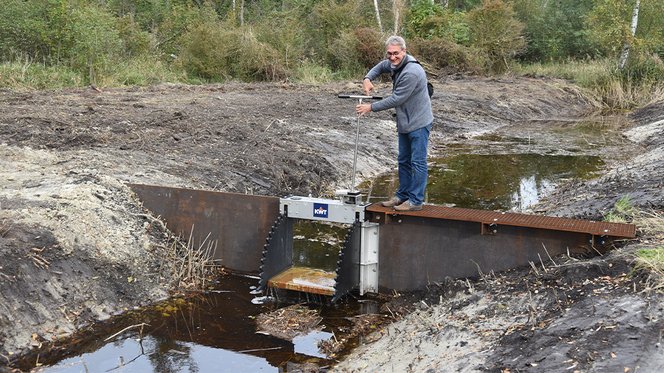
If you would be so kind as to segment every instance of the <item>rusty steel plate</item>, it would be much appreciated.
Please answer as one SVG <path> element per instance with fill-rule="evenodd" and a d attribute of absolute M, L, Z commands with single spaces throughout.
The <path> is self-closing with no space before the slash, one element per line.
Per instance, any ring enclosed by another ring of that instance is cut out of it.
<path fill-rule="evenodd" d="M 205 242 L 215 242 L 213 257 L 221 261 L 221 265 L 230 270 L 242 272 L 256 272 L 259 268 L 264 243 L 270 228 L 279 214 L 279 198 L 252 195 L 139 184 L 129 184 L 130 188 L 135 192 L 146 208 L 165 221 L 169 229 L 186 239 L 192 239 L 191 247 L 198 247 Z"/>
<path fill-rule="evenodd" d="M 636 234 L 636 226 L 632 224 L 614 223 L 546 216 L 492 211 L 440 206 L 436 205 L 424 205 L 422 211 L 398 212 L 391 208 L 384 207 L 379 204 L 371 204 L 365 211 L 387 215 L 402 215 L 441 219 L 454 220 L 480 223 L 523 227 L 570 232 L 585 233 L 600 236 L 605 236 L 625 238 L 634 238 Z"/>
<path fill-rule="evenodd" d="M 329 272 L 314 268 L 302 267 L 291 267 L 270 279 L 268 282 L 268 287 L 291 290 L 322 295 L 331 296 L 335 294 L 335 280 L 336 274 L 333 272 Z"/>

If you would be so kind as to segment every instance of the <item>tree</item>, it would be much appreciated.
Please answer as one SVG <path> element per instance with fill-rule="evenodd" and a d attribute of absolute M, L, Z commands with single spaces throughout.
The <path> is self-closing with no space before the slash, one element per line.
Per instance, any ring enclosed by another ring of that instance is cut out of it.
<path fill-rule="evenodd" d="M 596 49 L 588 36 L 586 20 L 588 14 L 593 7 L 594 0 L 514 0 L 514 9 L 519 20 L 525 24 L 524 35 L 527 41 L 527 47 L 519 57 L 525 60 L 533 61 L 552 60 L 564 60 L 570 58 L 580 58 L 593 57 L 597 55 Z"/>
<path fill-rule="evenodd" d="M 640 6 L 640 0 L 636 0 L 632 13 L 631 27 L 630 28 L 631 34 L 631 38 L 627 38 L 623 46 L 622 52 L 619 61 L 618 65 L 621 70 L 624 69 L 626 63 L 628 59 L 631 46 L 631 41 L 630 39 L 635 37 L 638 23 L 639 10 Z"/>
<path fill-rule="evenodd" d="M 379 29 L 381 34 L 383 33 L 383 28 L 381 20 L 378 2 L 378 0 L 373 0 L 374 7 L 375 11 L 375 14 Z"/>
<path fill-rule="evenodd" d="M 468 21 L 471 32 L 471 46 L 477 49 L 487 60 L 487 70 L 494 72 L 504 72 L 509 68 L 508 61 L 526 46 L 522 33 L 524 25 L 516 19 L 514 10 L 510 4 L 500 0 L 484 0 L 482 6 L 468 13 Z"/>

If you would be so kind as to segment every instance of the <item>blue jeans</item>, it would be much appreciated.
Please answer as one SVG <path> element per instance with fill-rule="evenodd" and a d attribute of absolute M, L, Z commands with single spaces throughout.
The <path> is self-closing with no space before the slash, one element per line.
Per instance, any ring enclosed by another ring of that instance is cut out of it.
<path fill-rule="evenodd" d="M 396 197 L 403 201 L 409 200 L 411 205 L 418 206 L 423 203 L 428 176 L 427 153 L 429 136 L 432 124 L 406 134 L 398 133 L 398 141 L 399 149 L 398 162 L 399 189 L 396 193 Z"/>

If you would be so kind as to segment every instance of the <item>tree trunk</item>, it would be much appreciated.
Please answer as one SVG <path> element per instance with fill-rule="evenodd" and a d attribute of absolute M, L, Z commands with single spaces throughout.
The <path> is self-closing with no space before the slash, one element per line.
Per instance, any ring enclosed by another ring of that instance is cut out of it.
<path fill-rule="evenodd" d="M 373 2 L 375 10 L 376 17 L 379 29 L 381 34 L 383 34 L 383 28 L 379 11 L 378 0 L 373 0 Z"/>
<path fill-rule="evenodd" d="M 631 28 L 630 27 L 631 35 L 627 39 L 623 47 L 619 61 L 618 67 L 622 70 L 625 66 L 628 59 L 632 40 L 635 36 L 638 23 L 638 19 L 640 4 L 640 0 L 636 0 L 632 13 Z"/>
<path fill-rule="evenodd" d="M 241 0 L 240 7 L 240 15 L 239 13 L 240 21 L 240 26 L 243 26 L 244 22 L 244 0 Z"/>
<path fill-rule="evenodd" d="M 402 6 L 401 0 L 393 0 L 392 6 L 393 4 L 394 24 L 393 35 L 398 35 L 399 33 L 401 20 L 400 19 L 400 13 Z"/>

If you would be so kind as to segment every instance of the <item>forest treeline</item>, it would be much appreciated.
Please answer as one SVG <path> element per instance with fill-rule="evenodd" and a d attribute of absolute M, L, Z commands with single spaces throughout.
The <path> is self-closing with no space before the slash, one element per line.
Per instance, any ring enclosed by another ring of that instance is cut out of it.
<path fill-rule="evenodd" d="M 500 74 L 510 71 L 552 75 L 573 79 L 598 91 L 608 106 L 626 106 L 661 92 L 664 50 L 664 0 L 361 0 L 2 0 L 0 14 L 0 87 L 52 88 L 92 84 L 100 86 L 143 85 L 162 82 L 287 81 L 321 83 L 336 79 L 359 79 L 367 68 L 383 58 L 385 38 L 391 34 L 402 34 L 409 43 L 409 51 L 424 63 L 429 73 L 439 75 L 458 72 L 470 74 Z"/>

